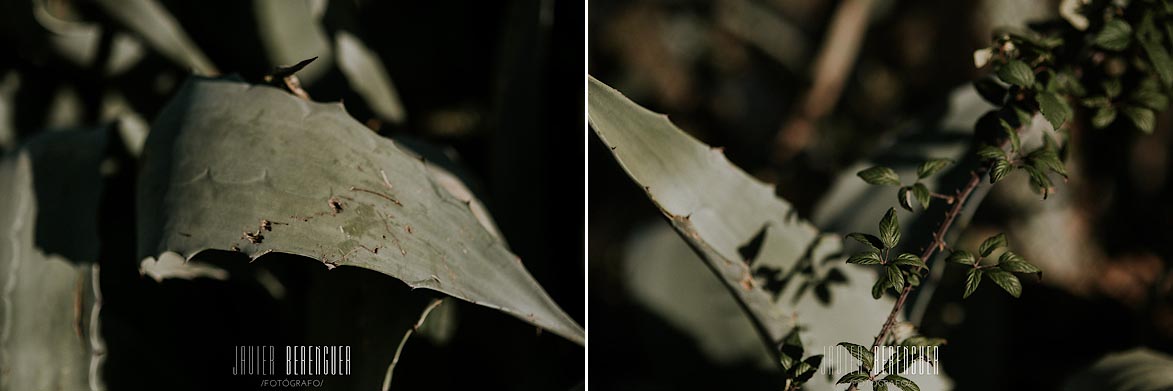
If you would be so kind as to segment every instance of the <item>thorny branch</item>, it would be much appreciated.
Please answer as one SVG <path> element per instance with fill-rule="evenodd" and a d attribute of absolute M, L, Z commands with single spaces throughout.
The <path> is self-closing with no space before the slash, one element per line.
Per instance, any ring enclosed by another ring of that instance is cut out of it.
<path fill-rule="evenodd" d="M 946 247 L 945 237 L 957 217 L 976 188 L 980 185 L 982 180 L 991 168 L 992 162 L 987 162 L 970 172 L 970 179 L 953 197 L 952 207 L 946 212 L 944 219 L 933 235 L 932 240 L 921 255 L 921 259 L 927 263 L 937 251 L 942 250 Z M 879 346 L 887 337 L 895 323 L 897 314 L 901 311 L 913 287 L 911 284 L 906 284 L 894 305 L 880 331 L 873 343 L 873 347 Z M 1009 142 L 1005 141 L 998 147 L 1004 149 Z M 1015 131 L 1019 132 L 1030 125 L 1024 125 Z"/>

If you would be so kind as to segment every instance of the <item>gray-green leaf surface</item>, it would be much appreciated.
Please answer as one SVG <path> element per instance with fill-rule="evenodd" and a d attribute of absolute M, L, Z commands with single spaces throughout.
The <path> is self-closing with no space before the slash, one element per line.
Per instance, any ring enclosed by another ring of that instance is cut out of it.
<path fill-rule="evenodd" d="M 330 267 L 355 266 L 388 274 L 415 288 L 427 288 L 507 313 L 580 344 L 585 340 L 582 328 L 552 301 L 503 242 L 480 224 L 467 203 L 455 197 L 430 175 L 424 163 L 350 118 L 341 105 L 307 102 L 275 88 L 249 85 L 235 80 L 191 78 L 157 118 L 146 144 L 138 186 L 139 234 L 139 258 L 156 257 L 171 250 L 188 258 L 207 249 L 237 250 L 253 258 L 275 251 L 316 258 Z"/>

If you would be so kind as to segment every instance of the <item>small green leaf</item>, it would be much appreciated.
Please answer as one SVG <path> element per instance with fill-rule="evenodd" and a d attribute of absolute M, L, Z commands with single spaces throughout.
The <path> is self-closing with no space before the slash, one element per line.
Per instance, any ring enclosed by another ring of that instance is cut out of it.
<path fill-rule="evenodd" d="M 803 344 L 799 333 L 797 329 L 792 329 L 787 335 L 784 340 L 784 346 L 790 347 L 794 347 L 798 350 L 793 351 L 796 353 L 795 356 L 801 357 L 803 350 Z"/>
<path fill-rule="evenodd" d="M 1120 19 L 1114 19 L 1107 22 L 1094 39 L 1094 44 L 1104 49 L 1115 51 L 1119 51 L 1128 47 L 1132 37 L 1132 28 L 1128 23 Z"/>
<path fill-rule="evenodd" d="M 801 359 L 804 353 L 804 348 L 797 328 L 793 328 L 786 336 L 783 341 L 782 346 L 780 349 L 781 355 L 790 357 L 795 363 Z"/>
<path fill-rule="evenodd" d="M 912 188 L 912 192 L 915 197 L 922 207 L 922 209 L 927 209 L 930 203 L 931 199 L 931 194 L 928 188 L 923 184 L 917 181 Z"/>
<path fill-rule="evenodd" d="M 870 378 L 868 374 L 861 371 L 854 371 L 856 372 L 851 372 L 844 375 L 835 383 L 838 384 L 852 384 L 864 382 L 869 380 Z"/>
<path fill-rule="evenodd" d="M 804 383 L 812 378 L 817 371 L 822 362 L 823 354 L 811 356 L 803 360 L 796 372 L 796 380 L 801 383 Z"/>
<path fill-rule="evenodd" d="M 1118 78 L 1112 78 L 1106 80 L 1102 82 L 1102 86 L 1107 97 L 1112 98 L 1119 96 L 1122 91 L 1122 84 Z"/>
<path fill-rule="evenodd" d="M 1035 75 L 1031 67 L 1025 63 L 1016 59 L 1012 59 L 997 69 L 997 76 L 1004 82 L 1026 88 L 1030 88 L 1035 82 Z"/>
<path fill-rule="evenodd" d="M 878 299 L 882 297 L 884 291 L 888 286 L 888 281 L 885 275 L 881 274 L 872 288 L 871 292 L 874 299 Z"/>
<path fill-rule="evenodd" d="M 873 366 L 874 356 L 873 352 L 868 348 L 861 345 L 845 342 L 841 342 L 837 345 L 847 349 L 848 353 L 861 362 L 861 364 L 867 372 L 871 371 Z"/>
<path fill-rule="evenodd" d="M 901 207 L 911 212 L 913 211 L 912 204 L 912 188 L 907 186 L 901 187 L 898 191 L 898 202 Z"/>
<path fill-rule="evenodd" d="M 1099 107 L 1100 108 L 1105 107 L 1109 107 L 1113 104 L 1110 99 L 1104 96 L 1095 96 L 1091 97 L 1085 98 L 1080 101 L 1081 105 L 1091 108 Z"/>
<path fill-rule="evenodd" d="M 1027 157 L 1027 159 L 1031 165 L 1040 170 L 1049 170 L 1065 177 L 1069 177 L 1063 163 L 1058 157 L 1057 152 L 1053 149 L 1044 147 L 1030 153 Z"/>
<path fill-rule="evenodd" d="M 1004 233 L 1000 233 L 986 239 L 979 247 L 979 252 L 983 257 L 987 257 L 995 250 L 1006 246 L 1006 238 Z"/>
<path fill-rule="evenodd" d="M 891 286 L 896 290 L 900 290 L 904 288 L 905 283 L 903 275 L 901 271 L 897 266 L 893 264 L 888 264 L 885 268 L 886 275 L 888 280 L 892 282 Z"/>
<path fill-rule="evenodd" d="M 920 274 L 915 272 L 909 274 L 906 278 L 908 284 L 914 287 L 918 287 L 920 285 L 921 279 Z"/>
<path fill-rule="evenodd" d="M 1044 199 L 1046 199 L 1052 186 L 1052 183 L 1050 179 L 1043 171 L 1038 169 L 1033 166 L 1028 165 L 1022 167 L 1029 174 L 1030 182 L 1036 191 L 1043 194 Z"/>
<path fill-rule="evenodd" d="M 1170 54 L 1161 43 L 1160 35 L 1152 18 L 1153 13 L 1145 13 L 1145 15 L 1138 30 L 1138 41 L 1152 64 L 1154 69 L 1166 86 L 1173 86 L 1173 59 L 1170 58 Z M 1167 29 L 1173 30 L 1166 21 L 1165 25 Z M 1169 7 L 1165 12 L 1169 12 Z"/>
<path fill-rule="evenodd" d="M 1131 101 L 1140 106 L 1148 108 L 1157 111 L 1162 111 L 1169 107 L 1169 100 L 1167 96 L 1158 90 L 1152 89 L 1139 89 L 1130 96 Z"/>
<path fill-rule="evenodd" d="M 787 355 L 783 354 L 780 357 L 780 363 L 783 367 L 784 371 L 789 372 L 790 370 L 798 360 Z"/>
<path fill-rule="evenodd" d="M 879 238 L 873 235 L 862 233 L 852 233 L 848 235 L 848 237 L 873 248 L 879 250 L 886 248 L 883 241 Z"/>
<path fill-rule="evenodd" d="M 1020 138 L 1016 129 L 1003 119 L 1000 118 L 999 121 L 1004 133 L 1006 133 L 1009 140 L 1011 144 L 1011 152 L 1017 152 L 1021 147 L 1021 142 Z"/>
<path fill-rule="evenodd" d="M 857 175 L 867 183 L 875 185 L 888 185 L 899 186 L 900 184 L 899 177 L 895 171 L 890 168 L 881 166 L 876 166 L 858 172 Z"/>
<path fill-rule="evenodd" d="M 1054 129 L 1058 130 L 1061 126 L 1071 114 L 1071 109 L 1064 100 L 1054 93 L 1048 92 L 1042 92 L 1035 95 L 1041 111 L 1044 116 L 1051 124 Z"/>
<path fill-rule="evenodd" d="M 903 391 L 920 391 L 919 386 L 917 385 L 911 380 L 898 375 L 892 374 L 888 374 L 883 380 L 891 383 Z"/>
<path fill-rule="evenodd" d="M 973 268 L 967 272 L 967 277 L 965 285 L 965 289 L 963 295 L 963 299 L 968 297 L 976 290 L 980 283 L 983 272 L 981 269 Z"/>
<path fill-rule="evenodd" d="M 986 272 L 987 276 L 994 281 L 994 283 L 1001 287 L 1011 295 L 1016 298 L 1020 297 L 1022 288 L 1020 282 L 1017 277 L 1010 273 L 1000 269 L 988 269 Z"/>
<path fill-rule="evenodd" d="M 918 179 L 924 179 L 939 172 L 954 162 L 949 159 L 934 159 L 922 163 L 918 168 Z"/>
<path fill-rule="evenodd" d="M 893 248 L 900 242 L 900 228 L 898 219 L 896 216 L 894 208 L 889 208 L 879 223 L 879 231 L 881 239 L 887 248 Z"/>
<path fill-rule="evenodd" d="M 1138 129 L 1147 134 L 1151 134 L 1153 132 L 1155 124 L 1155 115 L 1152 109 L 1134 106 L 1126 106 L 1120 110 L 1136 127 Z"/>
<path fill-rule="evenodd" d="M 972 266 L 976 265 L 976 257 L 971 253 L 967 251 L 963 250 L 958 250 L 951 253 L 947 260 L 949 262 Z"/>
<path fill-rule="evenodd" d="M 800 383 L 803 382 L 800 380 L 801 374 L 805 373 L 812 370 L 810 364 L 805 361 L 802 361 L 788 372 L 789 376 Z"/>
<path fill-rule="evenodd" d="M 882 260 L 877 252 L 867 252 L 863 253 L 856 254 L 848 258 L 847 263 L 851 264 L 868 265 L 872 265 L 881 264 Z"/>
<path fill-rule="evenodd" d="M 1073 70 L 1068 68 L 1055 74 L 1051 81 L 1054 85 L 1052 91 L 1067 95 L 1082 96 L 1086 95 L 1086 89 L 1075 75 Z"/>
<path fill-rule="evenodd" d="M 877 381 L 872 383 L 873 387 L 872 391 L 886 391 L 888 390 L 887 385 L 888 384 L 882 381 Z"/>
<path fill-rule="evenodd" d="M 998 267 L 1003 270 L 1014 273 L 1035 273 L 1040 279 L 1043 272 L 1039 268 L 1027 262 L 1020 256 L 1010 251 L 1006 251 L 1000 256 Z"/>
<path fill-rule="evenodd" d="M 927 269 L 927 266 L 920 257 L 914 254 L 908 253 L 902 253 L 895 258 L 894 264 L 900 266 L 912 266 Z"/>
<path fill-rule="evenodd" d="M 880 372 L 892 374 L 900 373 L 907 370 L 907 364 L 909 364 L 916 360 L 916 353 L 911 349 L 896 349 L 896 351 L 888 358 Z"/>
<path fill-rule="evenodd" d="M 1001 148 L 989 145 L 983 145 L 978 149 L 977 154 L 984 159 L 1005 159 L 1006 155 L 1005 151 Z"/>
<path fill-rule="evenodd" d="M 1026 126 L 1032 123 L 1034 113 L 1026 110 L 1014 104 L 1013 109 L 1018 121 L 1021 126 Z"/>
<path fill-rule="evenodd" d="M 1095 128 L 1100 129 L 1104 128 L 1111 124 L 1116 119 L 1117 113 L 1116 107 L 1108 106 L 1097 109 L 1092 119 L 1092 124 Z"/>
<path fill-rule="evenodd" d="M 990 183 L 992 184 L 996 183 L 1002 179 L 1012 171 L 1013 166 L 1006 158 L 1000 158 L 995 161 L 990 171 Z"/>

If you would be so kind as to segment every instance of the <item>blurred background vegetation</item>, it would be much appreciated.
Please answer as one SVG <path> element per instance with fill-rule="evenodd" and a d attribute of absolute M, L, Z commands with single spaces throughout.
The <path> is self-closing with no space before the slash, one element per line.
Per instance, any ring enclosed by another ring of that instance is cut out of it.
<path fill-rule="evenodd" d="M 986 47 L 999 27 L 1023 27 L 1029 22 L 1059 19 L 1060 1 L 969 0 L 965 1 L 891 0 L 798 1 L 794 0 L 684 0 L 596 1 L 590 1 L 588 72 L 645 107 L 668 114 L 673 123 L 711 146 L 722 147 L 731 161 L 763 181 L 777 184 L 778 195 L 795 205 L 799 215 L 827 231 L 870 231 L 883 210 L 895 204 L 894 190 L 875 203 L 839 193 L 866 161 L 902 161 L 920 158 L 923 142 L 964 147 L 970 144 L 974 118 L 992 107 L 978 99 L 970 82 L 987 72 L 974 66 L 974 51 Z M 1144 136 L 1122 120 L 1102 131 L 1089 126 L 1090 113 L 1077 110 L 1066 160 L 1072 178 L 1045 202 L 1027 189 L 1025 177 L 1010 177 L 1011 185 L 994 187 L 953 245 L 974 247 L 985 237 L 1004 230 L 1023 255 L 1046 271 L 1042 283 L 1028 282 L 1020 301 L 990 288 L 961 301 L 962 272 L 946 268 L 936 295 L 916 298 L 907 315 L 919 317 L 923 334 L 949 339 L 941 357 L 942 369 L 958 390 L 1015 389 L 1058 389 L 1102 355 L 1138 346 L 1173 353 L 1173 193 L 1169 111 L 1158 115 L 1155 133 Z M 694 389 L 744 387 L 779 388 L 780 379 L 754 339 L 728 332 L 754 332 L 715 302 L 671 281 L 707 274 L 702 265 L 672 232 L 642 190 L 632 184 L 598 138 L 588 138 L 590 226 L 588 246 L 591 357 L 592 385 L 607 389 Z"/>
<path fill-rule="evenodd" d="M 68 260 L 102 264 L 102 331 L 108 351 L 102 375 L 110 389 L 206 389 L 257 383 L 228 379 L 233 346 L 256 344 L 350 344 L 375 350 L 381 363 L 349 378 L 331 378 L 326 383 L 341 389 L 377 389 L 400 334 L 391 327 L 418 316 L 418 309 L 396 312 L 430 295 L 425 291 L 411 292 L 401 282 L 363 269 L 325 274 L 311 261 L 278 258 L 248 270 L 232 271 L 257 278 L 155 282 L 138 275 L 134 238 L 134 180 L 138 156 L 152 120 L 189 75 L 237 75 L 258 84 L 276 67 L 318 57 L 297 75 L 304 90 L 317 102 L 342 102 L 353 118 L 419 152 L 446 159 L 486 205 L 512 249 L 553 299 L 582 325 L 585 319 L 580 206 L 583 110 L 583 5 L 550 0 L 393 2 L 352 0 L 267 1 L 149 1 L 0 0 L 0 149 L 7 153 L 58 131 L 109 132 L 112 140 L 104 164 L 97 224 L 101 241 L 96 260 Z M 492 310 L 447 299 L 446 330 L 434 338 L 413 338 L 405 349 L 392 386 L 399 389 L 568 389 L 583 384 L 583 348 Z M 290 294 L 280 301 L 268 296 L 258 281 L 276 276 Z M 73 173 L 45 170 L 37 174 L 68 178 Z M 67 205 L 39 205 L 43 211 Z"/>

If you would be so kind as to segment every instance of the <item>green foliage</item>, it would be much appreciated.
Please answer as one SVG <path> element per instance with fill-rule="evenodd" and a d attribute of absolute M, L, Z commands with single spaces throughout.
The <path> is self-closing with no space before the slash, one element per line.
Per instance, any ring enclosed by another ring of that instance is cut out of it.
<path fill-rule="evenodd" d="M 895 265 L 900 266 L 913 266 L 919 268 L 927 268 L 927 266 L 920 257 L 914 254 L 908 253 L 903 253 L 898 255 L 894 263 Z"/>
<path fill-rule="evenodd" d="M 996 74 L 1003 82 L 1025 88 L 1029 88 L 1033 86 L 1035 82 L 1035 76 L 1034 72 L 1029 65 L 1019 60 L 1011 60 L 997 68 Z"/>
<path fill-rule="evenodd" d="M 1020 297 L 1022 288 L 1020 282 L 1017 277 L 1006 271 L 998 269 L 986 269 L 985 272 L 987 277 L 988 277 L 996 284 L 1001 287 L 1012 296 L 1016 298 Z"/>
<path fill-rule="evenodd" d="M 931 193 L 929 189 L 922 183 L 918 182 L 913 185 L 912 190 L 913 194 L 917 200 L 921 205 L 922 209 L 927 209 L 930 203 L 931 199 Z"/>
<path fill-rule="evenodd" d="M 824 355 L 815 355 L 803 358 L 804 348 L 797 328 L 793 328 L 786 336 L 780 348 L 780 362 L 785 378 L 791 386 L 791 388 L 796 388 L 811 379 L 816 374 Z"/>
<path fill-rule="evenodd" d="M 869 246 L 877 250 L 887 249 L 887 247 L 883 241 L 878 237 L 874 235 L 867 234 L 861 233 L 852 233 L 847 236 L 859 242 Z"/>
<path fill-rule="evenodd" d="M 1120 51 L 1125 49 L 1129 46 L 1132 36 L 1132 28 L 1126 21 L 1119 19 L 1112 19 L 1106 23 L 1100 32 L 1095 36 L 1094 41 L 1095 45 L 1101 48 L 1113 51 Z"/>
<path fill-rule="evenodd" d="M 975 268 L 968 270 L 967 273 L 963 295 L 963 298 L 967 298 L 975 292 L 979 285 L 982 279 L 983 271 L 975 267 Z"/>
<path fill-rule="evenodd" d="M 946 168 L 954 162 L 949 159 L 934 159 L 925 162 L 918 166 L 917 174 L 919 179 L 924 179 L 937 173 Z"/>
<path fill-rule="evenodd" d="M 1155 126 L 1155 114 L 1152 109 L 1136 106 L 1126 106 L 1121 109 L 1122 114 L 1138 129 L 1145 133 L 1152 133 Z"/>
<path fill-rule="evenodd" d="M 874 265 L 883 263 L 879 253 L 874 251 L 872 252 L 866 252 L 853 255 L 847 259 L 847 263 L 851 264 L 868 265 Z"/>
<path fill-rule="evenodd" d="M 894 248 L 900 242 L 900 228 L 898 219 L 893 208 L 889 208 L 888 210 L 880 221 L 878 226 L 880 237 L 883 242 L 888 249 Z"/>
<path fill-rule="evenodd" d="M 863 382 L 871 380 L 868 374 L 861 371 L 855 371 L 846 374 L 842 376 L 837 380 L 836 384 L 854 384 Z"/>
<path fill-rule="evenodd" d="M 1002 158 L 997 158 L 990 170 L 990 183 L 993 184 L 997 183 L 1013 170 L 1013 166 L 1008 159 Z"/>
<path fill-rule="evenodd" d="M 848 353 L 861 362 L 861 365 L 866 373 L 870 373 L 874 364 L 874 355 L 870 348 L 860 345 L 847 342 L 841 342 L 837 345 L 844 347 L 848 352 Z"/>
<path fill-rule="evenodd" d="M 997 264 L 991 265 L 983 265 L 982 260 L 992 255 L 996 250 L 1007 247 L 1007 240 L 1002 232 L 986 239 L 980 245 L 978 251 L 980 258 L 965 250 L 958 250 L 953 252 L 948 259 L 948 261 L 968 266 L 963 298 L 968 298 L 978 287 L 983 277 L 987 277 L 997 285 L 1016 298 L 1021 295 L 1022 288 L 1020 280 L 1013 273 L 1032 273 L 1041 278 L 1042 271 L 1015 253 L 1008 250 L 1002 252 Z"/>
<path fill-rule="evenodd" d="M 1002 233 L 997 234 L 984 240 L 979 247 L 979 252 L 982 257 L 988 257 L 995 249 L 1006 247 L 1006 236 Z"/>
<path fill-rule="evenodd" d="M 1051 92 L 1042 92 L 1035 95 L 1040 111 L 1051 124 L 1054 129 L 1059 129 L 1062 124 L 1071 116 L 1071 108 L 1058 94 Z"/>
<path fill-rule="evenodd" d="M 899 177 L 893 169 L 881 166 L 876 166 L 858 172 L 857 175 L 869 184 L 878 185 L 886 185 L 899 186 L 900 182 Z"/>
<path fill-rule="evenodd" d="M 973 266 L 977 263 L 975 256 L 971 253 L 967 251 L 962 250 L 958 250 L 953 252 L 947 259 L 948 262 L 956 263 L 966 265 Z"/>

